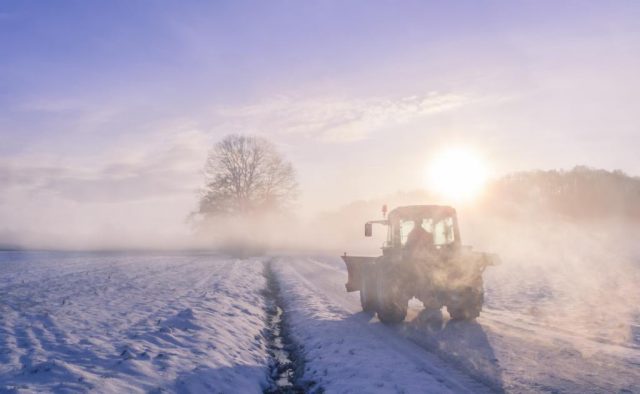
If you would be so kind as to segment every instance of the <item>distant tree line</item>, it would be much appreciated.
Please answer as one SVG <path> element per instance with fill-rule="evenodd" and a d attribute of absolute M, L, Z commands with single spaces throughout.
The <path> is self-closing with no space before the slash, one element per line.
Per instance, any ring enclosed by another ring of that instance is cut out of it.
<path fill-rule="evenodd" d="M 630 176 L 619 170 L 609 171 L 582 166 L 578 166 L 569 171 L 559 170 L 518 172 L 506 176 L 492 183 L 488 192 L 488 201 L 498 207 L 510 204 L 517 206 L 527 206 L 556 213 L 565 216 L 578 219 L 599 219 L 613 217 L 623 217 L 635 220 L 640 220 L 640 178 Z"/>
<path fill-rule="evenodd" d="M 578 166 L 570 170 L 536 170 L 512 173 L 488 183 L 483 199 L 469 207 L 458 206 L 464 210 L 463 216 L 487 215 L 499 217 L 511 217 L 518 220 L 534 219 L 537 215 L 545 217 L 550 214 L 568 219 L 597 221 L 612 219 L 625 219 L 631 221 L 640 222 L 640 177 L 632 177 L 619 170 L 609 171 L 582 166 Z M 361 222 L 378 217 L 382 218 L 380 208 L 384 204 L 388 204 L 391 209 L 403 205 L 440 203 L 457 205 L 453 202 L 444 201 L 425 190 L 415 190 L 407 192 L 398 192 L 376 199 L 355 201 L 334 211 L 323 213 L 318 221 L 319 227 L 327 228 L 328 235 L 336 228 L 331 224 L 340 223 L 344 225 L 344 236 L 354 233 L 360 234 Z"/>

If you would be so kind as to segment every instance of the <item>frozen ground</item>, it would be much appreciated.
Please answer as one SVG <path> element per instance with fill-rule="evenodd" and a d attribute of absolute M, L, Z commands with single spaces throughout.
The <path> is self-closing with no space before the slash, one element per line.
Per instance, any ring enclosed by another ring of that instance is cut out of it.
<path fill-rule="evenodd" d="M 286 258 L 278 261 L 274 265 L 281 284 L 281 291 L 293 339 L 300 344 L 306 359 L 303 379 L 330 392 L 349 393 L 418 393 L 422 392 L 437 393 L 479 393 L 491 391 L 488 387 L 452 367 L 435 355 L 408 341 L 392 329 L 377 323 L 370 323 L 370 316 L 360 311 L 359 298 L 344 292 L 345 272 L 315 259 Z"/>
<path fill-rule="evenodd" d="M 299 383 L 311 392 L 346 393 L 406 393 L 559 392 L 596 393 L 609 392 L 640 393 L 640 333 L 637 316 L 630 320 L 624 315 L 616 324 L 600 325 L 596 331 L 587 325 L 566 326 L 566 320 L 540 315 L 536 306 L 545 300 L 544 289 L 515 287 L 505 292 L 504 278 L 487 278 L 487 307 L 477 322 L 450 322 L 447 316 L 425 316 L 418 303 L 413 303 L 406 323 L 393 327 L 383 326 L 376 318 L 361 312 L 357 293 L 345 293 L 346 272 L 339 257 L 269 257 L 241 260 L 212 255 L 166 254 L 85 254 L 0 252 L 0 392 L 194 392 L 261 393 L 270 386 L 271 366 L 268 285 L 264 275 L 264 262 L 268 262 L 279 287 L 279 298 L 288 328 L 284 333 L 298 345 Z"/>
<path fill-rule="evenodd" d="M 640 393 L 640 338 L 637 331 L 638 321 L 624 321 L 623 325 L 630 334 L 622 340 L 617 334 L 623 327 L 616 327 L 611 338 L 602 332 L 596 337 L 578 327 L 572 329 L 521 311 L 516 306 L 527 300 L 501 300 L 486 308 L 477 322 L 448 321 L 448 316 L 424 316 L 419 302 L 412 303 L 406 323 L 395 327 L 386 327 L 370 316 L 360 311 L 358 293 L 345 294 L 343 285 L 346 272 L 339 258 L 314 258 L 281 258 L 276 266 L 281 278 L 293 333 L 303 347 L 308 359 L 304 378 L 313 381 L 336 392 L 480 392 L 484 391 L 600 393 L 609 392 Z M 488 295 L 497 283 L 487 281 Z"/>
<path fill-rule="evenodd" d="M 0 252 L 0 391 L 111 392 L 115 393 L 160 391 L 181 392 L 261 392 L 266 385 L 268 359 L 263 336 L 264 324 L 264 302 L 262 294 L 265 283 L 261 261 L 249 260 L 244 261 L 210 256 L 34 253 L 30 254 Z"/>

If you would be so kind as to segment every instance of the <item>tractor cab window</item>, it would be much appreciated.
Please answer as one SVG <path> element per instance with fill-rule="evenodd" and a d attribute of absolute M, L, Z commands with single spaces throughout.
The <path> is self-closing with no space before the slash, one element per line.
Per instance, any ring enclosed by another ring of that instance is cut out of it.
<path fill-rule="evenodd" d="M 452 244 L 455 240 L 454 225 L 454 221 L 452 217 L 448 217 L 437 220 L 434 224 L 432 233 L 434 237 L 434 244 L 437 246 L 442 246 Z"/>
<path fill-rule="evenodd" d="M 445 217 L 443 218 L 424 218 L 422 222 L 422 228 L 429 233 L 433 235 L 434 246 L 439 247 L 451 244 L 455 241 L 454 221 L 452 217 Z M 399 237 L 401 247 L 406 244 L 408 237 L 415 225 L 415 221 L 412 219 L 399 220 L 397 235 Z M 391 237 L 392 237 L 392 232 L 390 232 L 388 242 L 389 245 L 393 244 Z"/>
<path fill-rule="evenodd" d="M 412 219 L 408 219 L 406 220 L 400 220 L 399 226 L 400 230 L 400 238 L 401 244 L 403 247 L 406 243 L 409 235 L 413 229 L 415 225 L 415 221 Z M 431 234 L 433 231 L 433 224 L 432 219 L 428 218 L 424 218 L 422 222 L 422 228 Z"/>

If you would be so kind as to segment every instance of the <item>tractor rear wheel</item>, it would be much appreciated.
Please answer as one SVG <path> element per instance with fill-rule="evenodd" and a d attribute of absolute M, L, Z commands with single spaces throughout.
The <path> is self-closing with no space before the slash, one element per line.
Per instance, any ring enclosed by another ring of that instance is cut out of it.
<path fill-rule="evenodd" d="M 478 317 L 481 311 L 484 299 L 484 295 L 483 291 L 469 289 L 459 296 L 459 301 L 453 304 L 447 305 L 447 310 L 453 320 L 472 320 Z"/>
<path fill-rule="evenodd" d="M 394 274 L 378 272 L 376 289 L 377 295 L 377 312 L 379 320 L 383 323 L 388 324 L 396 324 L 404 321 L 407 313 L 408 301 L 402 294 L 402 285 Z"/>
<path fill-rule="evenodd" d="M 371 313 L 375 313 L 377 308 L 375 282 L 375 275 L 365 274 L 362 281 L 360 289 L 360 300 L 363 311 Z"/>

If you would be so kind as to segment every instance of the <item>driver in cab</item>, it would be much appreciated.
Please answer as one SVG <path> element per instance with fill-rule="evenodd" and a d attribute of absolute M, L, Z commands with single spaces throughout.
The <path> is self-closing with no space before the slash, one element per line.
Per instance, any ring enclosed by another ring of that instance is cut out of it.
<path fill-rule="evenodd" d="M 424 229 L 423 224 L 423 219 L 421 218 L 414 219 L 414 224 L 413 228 L 408 235 L 405 245 L 405 249 L 409 257 L 419 257 L 430 250 L 433 247 L 434 243 L 433 235 Z"/>

